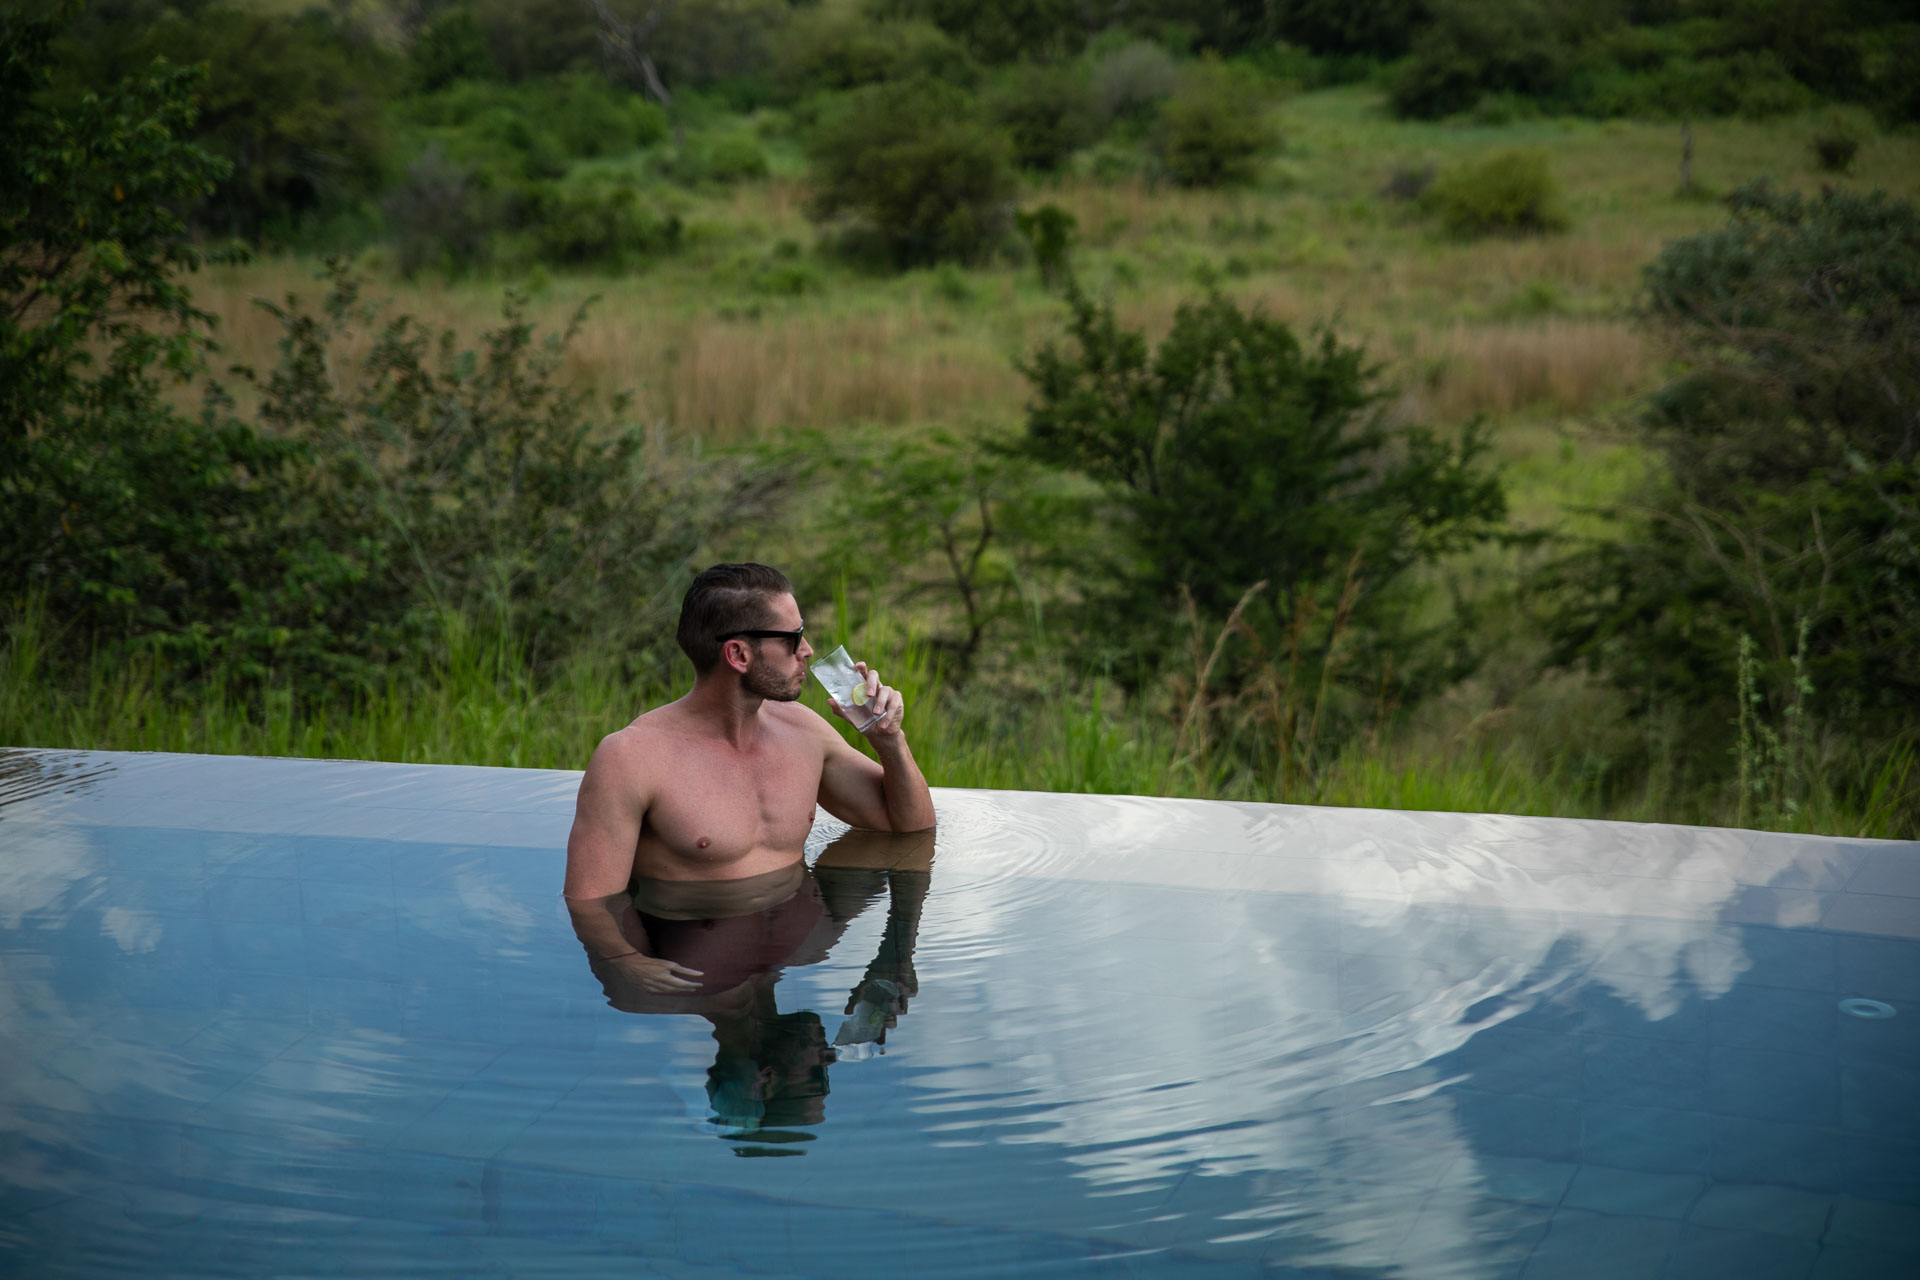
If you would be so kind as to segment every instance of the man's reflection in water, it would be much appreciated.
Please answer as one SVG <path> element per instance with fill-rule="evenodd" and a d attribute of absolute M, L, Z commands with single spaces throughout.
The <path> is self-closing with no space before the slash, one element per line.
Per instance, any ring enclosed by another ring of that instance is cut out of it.
<path fill-rule="evenodd" d="M 699 1015 L 711 1023 L 717 1051 L 706 1082 L 712 1120 L 739 1155 L 796 1155 L 814 1135 L 797 1129 L 824 1121 L 829 1065 L 842 1056 L 861 1057 L 881 1046 L 918 990 L 913 958 L 919 920 L 930 881 L 932 833 L 898 834 L 853 830 L 827 847 L 811 869 L 801 864 L 741 880 L 692 882 L 635 878 L 632 891 L 594 902 L 569 902 L 573 923 L 611 1006 L 628 1013 Z M 815 1011 L 780 1012 L 775 991 L 785 968 L 824 962 L 849 925 L 885 890 L 889 914 L 878 952 L 847 998 L 840 1027 L 833 1035 Z M 645 991 L 622 967 L 601 959 L 596 949 L 610 914 L 631 946 L 701 973 L 696 990 L 681 995 Z"/>

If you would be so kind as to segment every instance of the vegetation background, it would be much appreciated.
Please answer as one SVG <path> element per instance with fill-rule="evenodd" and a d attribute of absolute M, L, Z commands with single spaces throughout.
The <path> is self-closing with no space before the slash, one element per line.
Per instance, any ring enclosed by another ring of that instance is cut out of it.
<path fill-rule="evenodd" d="M 934 783 L 1696 821 L 1910 838 L 1920 826 L 1920 133 L 1920 25 L 1894 0 L 1140 0 L 490 0 L 5 3 L 0 110 L 0 742 L 579 767 L 601 734 L 687 683 L 669 626 L 685 581 L 706 562 L 753 557 L 788 568 L 815 634 L 869 658 L 908 693 L 909 723 Z"/>

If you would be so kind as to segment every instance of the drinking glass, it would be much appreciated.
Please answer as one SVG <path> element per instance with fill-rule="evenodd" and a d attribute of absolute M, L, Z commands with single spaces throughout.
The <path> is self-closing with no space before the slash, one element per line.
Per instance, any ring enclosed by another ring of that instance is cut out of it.
<path fill-rule="evenodd" d="M 858 730 L 864 732 L 878 720 L 879 716 L 866 714 L 866 678 L 858 671 L 843 644 L 812 663 L 810 669 L 831 696 L 847 714 Z M 865 715 L 864 724 L 855 718 Z"/>

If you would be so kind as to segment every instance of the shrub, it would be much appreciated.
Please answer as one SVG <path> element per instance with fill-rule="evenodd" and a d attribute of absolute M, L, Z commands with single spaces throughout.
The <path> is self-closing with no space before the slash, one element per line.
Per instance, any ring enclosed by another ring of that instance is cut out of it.
<path fill-rule="evenodd" d="M 1490 93 L 1513 93 L 1536 97 L 1559 87 L 1572 56 L 1573 34 L 1566 11 L 1539 0 L 1436 0 L 1433 21 L 1413 38 L 1411 55 L 1395 76 L 1389 97 L 1397 115 L 1431 119 L 1464 111 Z"/>
<path fill-rule="evenodd" d="M 751 138 L 733 135 L 694 139 L 663 165 L 664 171 L 680 182 L 729 184 L 768 176 L 769 168 L 765 153 Z"/>
<path fill-rule="evenodd" d="M 1827 172 L 1844 173 L 1850 169 L 1861 144 L 1859 135 L 1844 118 L 1836 113 L 1830 113 L 1810 140 L 1810 148 L 1820 169 Z"/>
<path fill-rule="evenodd" d="M 1444 174 L 1426 191 L 1422 202 L 1438 215 L 1446 232 L 1456 236 L 1545 233 L 1564 229 L 1569 223 L 1544 153 L 1511 149 Z"/>
<path fill-rule="evenodd" d="M 1392 170 L 1380 191 L 1381 197 L 1398 202 L 1414 202 L 1420 200 L 1433 184 L 1437 172 L 1435 166 L 1429 163 L 1418 165 L 1401 165 Z"/>
<path fill-rule="evenodd" d="M 501 195 L 470 170 L 449 160 L 437 145 L 430 145 L 414 160 L 383 202 L 388 225 L 394 237 L 398 268 L 408 277 L 430 268 L 456 273 L 480 266 L 491 259 L 493 234 L 502 226 Z"/>
<path fill-rule="evenodd" d="M 683 229 L 679 217 L 651 209 L 638 188 L 630 183 L 579 183 L 537 185 L 528 192 L 523 216 L 536 260 L 556 266 L 625 269 L 677 247 Z"/>
<path fill-rule="evenodd" d="M 1320 54 L 1369 55 L 1380 58 L 1395 58 L 1407 52 L 1409 39 L 1428 17 L 1425 0 L 1271 0 L 1269 7 L 1275 32 L 1283 39 Z"/>
<path fill-rule="evenodd" d="M 1147 41 L 1135 41 L 1111 50 L 1096 61 L 1092 71 L 1092 87 L 1097 109 L 1105 125 L 1143 126 L 1176 87 L 1177 69 L 1172 57 L 1157 45 Z"/>
<path fill-rule="evenodd" d="M 415 86 L 431 93 L 464 79 L 495 79 L 499 74 L 485 31 L 468 10 L 456 8 L 442 12 L 418 36 L 409 52 Z"/>
<path fill-rule="evenodd" d="M 1670 244 L 1647 270 L 1644 318 L 1683 372 L 1645 405 L 1642 437 L 1664 464 L 1654 481 L 1614 513 L 1626 531 L 1620 540 L 1588 546 L 1558 562 L 1547 582 L 1563 602 L 1553 618 L 1557 656 L 1603 670 L 1646 707 L 1654 700 L 1696 711 L 1704 744 L 1723 745 L 1743 634 L 1757 642 L 1761 678 L 1792 703 L 1798 629 L 1808 627 L 1805 672 L 1856 741 L 1878 732 L 1911 740 L 1920 698 L 1920 438 L 1913 429 L 1913 406 L 1920 401 L 1920 208 L 1887 197 L 1830 191 L 1813 200 L 1755 185 L 1733 194 L 1727 226 Z"/>
<path fill-rule="evenodd" d="M 1211 187 L 1245 182 L 1254 177 L 1262 160 L 1270 153 L 1278 139 L 1265 119 L 1267 94 L 1257 74 L 1208 60 L 1185 70 L 1177 89 L 1163 107 L 1156 128 L 1156 146 L 1167 175 L 1180 186 Z"/>
<path fill-rule="evenodd" d="M 946 259 L 974 260 L 998 245 L 1007 233 L 1012 185 L 1005 139 L 973 116 L 968 96 L 942 83 L 925 81 L 870 86 L 841 96 L 808 142 L 817 182 L 809 210 L 818 221 L 852 218 L 857 232 L 870 236 L 882 256 L 897 268 Z"/>
<path fill-rule="evenodd" d="M 972 85 L 978 73 L 963 49 L 948 34 L 925 22 L 872 22 L 854 14 L 820 11 L 800 17 L 789 27 L 777 64 L 776 76 L 789 102 L 813 93 L 842 91 L 885 82 L 926 78 L 959 85 Z"/>
<path fill-rule="evenodd" d="M 1071 68 L 1024 65 L 1001 83 L 989 99 L 989 112 L 1010 137 L 1014 162 L 1028 169 L 1056 170 L 1073 152 L 1093 141 L 1098 131 L 1093 96 L 1088 80 Z"/>
<path fill-rule="evenodd" d="M 1066 292 L 1071 315 L 1066 341 L 1045 344 L 1022 369 L 1033 388 L 1025 435 L 1029 457 L 1080 473 L 1104 489 L 1112 506 L 1101 534 L 1109 555 L 1082 576 L 1093 633 L 1109 639 L 1089 660 L 1119 659 L 1121 671 L 1148 674 L 1189 602 L 1210 636 L 1232 615 L 1248 627 L 1230 683 L 1249 684 L 1268 660 L 1282 663 L 1314 601 L 1332 607 L 1341 595 L 1354 642 L 1369 656 L 1355 662 L 1371 692 L 1385 676 L 1413 687 L 1432 677 L 1411 643 L 1403 586 L 1411 568 L 1495 534 L 1505 515 L 1502 487 L 1480 464 L 1486 443 L 1475 431 L 1450 444 L 1419 428 L 1389 428 L 1375 410 L 1383 396 L 1361 351 L 1326 334 L 1302 344 L 1286 326 L 1217 296 L 1179 307 L 1169 336 L 1156 349 L 1071 284 Z M 1315 624 L 1317 653 L 1295 652 L 1310 667 L 1331 659 L 1326 631 Z"/>

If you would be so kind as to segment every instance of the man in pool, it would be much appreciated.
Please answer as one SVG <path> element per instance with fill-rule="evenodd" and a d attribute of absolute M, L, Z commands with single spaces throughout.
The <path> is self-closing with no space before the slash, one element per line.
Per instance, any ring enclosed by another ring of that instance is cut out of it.
<path fill-rule="evenodd" d="M 564 892 L 584 946 L 643 991 L 661 995 L 701 991 L 702 972 L 653 952 L 632 901 L 642 889 L 652 915 L 688 920 L 741 913 L 742 889 L 756 900 L 749 909 L 774 910 L 797 894 L 806 871 L 801 857 L 817 804 L 855 827 L 881 831 L 919 831 L 935 825 L 931 794 L 902 733 L 902 697 L 862 663 L 856 666 L 866 679 L 865 736 L 877 760 L 851 747 L 822 717 L 798 703 L 813 652 L 791 586 L 780 571 L 758 564 L 720 564 L 698 575 L 684 597 L 676 638 L 696 669 L 695 685 L 684 697 L 643 714 L 599 743 L 582 780 L 569 842 Z M 725 882 L 725 911 L 713 909 L 714 882 Z M 850 720 L 849 710 L 829 701 L 835 713 Z"/>

